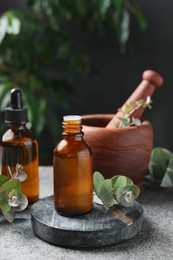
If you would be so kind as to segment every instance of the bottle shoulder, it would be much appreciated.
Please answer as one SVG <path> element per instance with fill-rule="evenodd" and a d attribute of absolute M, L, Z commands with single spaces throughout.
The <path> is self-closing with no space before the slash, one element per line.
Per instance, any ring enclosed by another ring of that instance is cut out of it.
<path fill-rule="evenodd" d="M 8 129 L 3 135 L 2 138 L 2 142 L 23 142 L 32 141 L 37 142 L 36 138 L 34 136 L 29 130 L 25 128 L 26 129 L 17 129 L 12 128 Z"/>
<path fill-rule="evenodd" d="M 84 154 L 91 155 L 91 151 L 89 147 L 85 141 L 86 140 L 71 140 L 63 139 L 57 144 L 54 150 L 54 155 L 69 155 L 70 157 L 70 153 L 72 155 L 81 153 Z"/>

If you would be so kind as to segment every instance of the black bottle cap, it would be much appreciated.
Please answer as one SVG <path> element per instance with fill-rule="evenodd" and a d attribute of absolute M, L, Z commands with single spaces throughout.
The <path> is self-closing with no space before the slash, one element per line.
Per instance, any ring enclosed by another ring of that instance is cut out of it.
<path fill-rule="evenodd" d="M 22 97 L 22 93 L 20 89 L 15 88 L 11 90 L 11 97 L 10 106 L 5 109 L 5 122 L 9 124 L 25 124 L 28 120 L 27 109 L 25 108 L 23 108 Z"/>

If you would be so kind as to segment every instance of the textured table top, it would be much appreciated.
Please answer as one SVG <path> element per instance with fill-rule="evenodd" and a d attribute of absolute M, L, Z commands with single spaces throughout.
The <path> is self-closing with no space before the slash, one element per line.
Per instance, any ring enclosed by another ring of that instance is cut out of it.
<path fill-rule="evenodd" d="M 165 189 L 150 187 L 144 187 L 143 193 L 138 201 L 140 202 L 144 210 L 144 221 L 142 230 L 132 239 L 118 245 L 100 248 L 84 249 L 68 249 L 51 245 L 37 238 L 32 231 L 30 219 L 30 209 L 28 209 L 23 213 L 18 215 L 16 220 L 12 224 L 8 223 L 4 218 L 0 217 L 0 259 L 3 260 L 8 259 L 19 260 L 36 259 L 40 260 L 45 259 L 51 260 L 58 259 L 81 259 L 107 259 L 105 260 L 114 259 L 118 260 L 121 259 L 133 259 L 131 260 L 140 259 L 146 259 L 144 260 L 153 259 L 173 259 L 173 189 Z M 52 167 L 40 167 L 40 199 L 53 194 L 53 184 Z"/>

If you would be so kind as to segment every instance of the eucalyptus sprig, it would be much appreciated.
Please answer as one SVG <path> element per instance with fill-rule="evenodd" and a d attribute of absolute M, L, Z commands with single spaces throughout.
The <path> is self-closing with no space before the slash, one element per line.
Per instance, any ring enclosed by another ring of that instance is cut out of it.
<path fill-rule="evenodd" d="M 0 208 L 4 216 L 9 222 L 13 222 L 15 218 L 15 214 L 17 211 L 21 211 L 25 209 L 26 208 L 28 204 L 28 200 L 26 196 L 22 193 L 22 189 L 21 182 L 25 180 L 27 176 L 25 172 L 22 171 L 22 167 L 19 163 L 16 166 L 16 170 L 13 174 L 12 172 L 10 168 L 11 167 L 8 167 L 10 178 L 6 176 L 0 175 Z"/>
<path fill-rule="evenodd" d="M 147 100 L 141 99 L 137 101 L 132 101 L 129 103 L 125 104 L 124 108 L 119 110 L 123 115 L 123 117 L 119 117 L 120 122 L 118 126 L 116 127 L 120 128 L 123 128 L 131 126 L 140 126 L 141 124 L 141 120 L 137 118 L 131 117 L 131 116 L 134 112 L 140 108 L 147 108 L 151 109 L 152 100 L 151 99 L 149 95 L 146 99 Z"/>
<path fill-rule="evenodd" d="M 93 176 L 94 188 L 95 193 L 105 206 L 109 208 L 117 204 L 118 204 L 125 207 L 130 207 L 133 205 L 134 201 L 139 195 L 140 191 L 138 187 L 134 185 L 132 180 L 125 176 L 119 175 L 114 176 L 110 179 L 105 179 L 101 173 L 97 171 L 96 171 Z"/>

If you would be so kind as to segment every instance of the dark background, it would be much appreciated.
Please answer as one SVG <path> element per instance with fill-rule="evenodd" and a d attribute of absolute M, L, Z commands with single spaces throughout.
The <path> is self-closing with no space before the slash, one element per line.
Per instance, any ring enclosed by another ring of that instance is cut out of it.
<path fill-rule="evenodd" d="M 158 71 L 163 76 L 165 81 L 163 86 L 154 93 L 153 100 L 153 106 L 152 110 L 145 113 L 145 117 L 152 123 L 155 135 L 154 142 L 154 146 L 163 146 L 173 151 L 173 117 L 172 113 L 173 109 L 173 75 L 172 71 L 173 65 L 173 32 L 172 28 L 173 22 L 173 2 L 168 0 L 163 1 L 159 0 L 144 0 L 140 1 L 143 12 L 148 22 L 148 28 L 146 32 L 140 33 L 134 29 L 133 33 L 136 33 L 139 38 L 141 45 L 140 51 L 125 54 L 121 54 L 115 35 L 109 32 L 104 36 L 89 36 L 80 29 L 70 29 L 71 37 L 76 37 L 76 39 L 87 46 L 87 50 L 90 55 L 92 60 L 93 70 L 90 76 L 86 77 L 77 77 L 74 81 L 78 95 L 69 99 L 70 107 L 66 110 L 59 107 L 55 108 L 60 122 L 63 114 L 115 113 L 141 81 L 141 76 L 144 70 L 151 69 Z M 17 7 L 24 8 L 26 1 L 0 1 L 0 13 L 6 8 Z"/>

